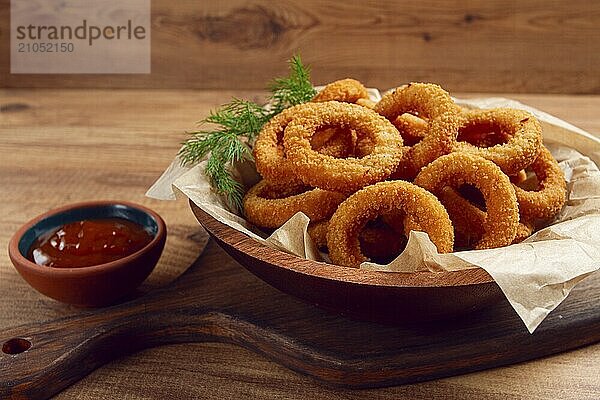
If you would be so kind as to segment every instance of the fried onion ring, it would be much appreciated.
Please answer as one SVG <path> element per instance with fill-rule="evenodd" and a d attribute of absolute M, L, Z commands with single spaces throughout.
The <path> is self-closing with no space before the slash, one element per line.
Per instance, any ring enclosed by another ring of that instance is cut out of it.
<path fill-rule="evenodd" d="M 310 223 L 307 228 L 307 232 L 313 241 L 313 242 L 318 249 L 323 250 L 327 249 L 327 232 L 329 220 L 323 220 L 319 221 Z"/>
<path fill-rule="evenodd" d="M 285 155 L 283 144 L 284 129 L 295 117 L 298 111 L 318 106 L 313 103 L 305 103 L 297 106 L 290 107 L 274 117 L 264 125 L 260 132 L 254 145 L 253 152 L 256 168 L 262 177 L 273 182 L 298 182 L 293 165 L 287 159 Z"/>
<path fill-rule="evenodd" d="M 315 103 L 305 103 L 287 109 L 274 117 L 263 126 L 254 145 L 253 152 L 257 171 L 266 179 L 276 182 L 299 182 L 295 175 L 295 169 L 287 159 L 283 144 L 284 128 L 303 110 L 322 106 Z M 331 128 L 324 127 L 315 134 L 311 140 L 311 146 L 318 152 L 337 158 L 345 158 L 354 155 L 354 148 L 356 144 L 356 133 L 349 129 Z"/>
<path fill-rule="evenodd" d="M 312 189 L 301 185 L 285 184 L 275 184 L 265 180 L 261 180 L 247 192 L 243 199 L 243 206 L 245 215 L 248 221 L 258 226 L 268 228 L 278 228 L 298 212 L 303 212 L 313 221 L 319 221 L 330 217 L 345 198 L 344 194 L 318 189 Z"/>
<path fill-rule="evenodd" d="M 287 158 L 294 167 L 294 175 L 307 185 L 333 191 L 350 193 L 370 184 L 386 179 L 395 169 L 402 157 L 404 149 L 402 139 L 395 127 L 387 120 L 371 110 L 352 104 L 331 101 L 323 103 L 314 103 L 319 106 L 303 109 L 296 113 L 296 118 L 289 123 L 284 132 L 284 147 Z M 314 151 L 311 147 L 310 141 L 317 130 L 324 126 L 341 126 L 356 130 L 359 142 L 366 138 L 371 144 L 370 153 L 358 158 L 337 159 Z"/>
<path fill-rule="evenodd" d="M 359 241 L 361 250 L 367 258 L 385 262 L 389 261 L 398 255 L 405 246 L 407 241 L 403 234 L 396 231 L 386 224 L 378 221 L 369 221 L 359 233 Z M 309 224 L 307 231 L 317 248 L 323 250 L 327 249 L 327 231 L 329 223 L 327 219 Z"/>
<path fill-rule="evenodd" d="M 447 210 L 454 227 L 455 239 L 455 248 L 466 249 L 472 248 L 475 243 L 480 240 L 485 232 L 484 224 L 487 217 L 487 213 L 467 199 L 463 197 L 455 190 L 450 187 L 444 187 L 439 193 L 438 198 Z M 533 231 L 533 224 L 521 218 L 517 228 L 517 233 L 511 244 L 520 242 L 530 236 Z"/>
<path fill-rule="evenodd" d="M 336 158 L 344 158 L 356 156 L 355 155 L 357 140 L 357 135 L 355 131 L 347 128 L 326 128 L 316 132 L 311 139 L 311 146 L 316 152 Z"/>
<path fill-rule="evenodd" d="M 356 145 L 356 132 L 346 128 L 326 128 L 316 132 L 311 139 L 311 144 L 313 148 L 323 154 L 338 158 L 345 158 L 355 156 L 354 150 Z M 353 103 L 370 108 L 374 107 L 375 103 L 370 100 L 367 90 L 362 83 L 356 80 L 350 78 L 336 81 L 325 86 L 311 101 L 316 102 L 337 101 L 342 102 Z"/>
<path fill-rule="evenodd" d="M 434 84 L 412 83 L 385 94 L 376 106 L 374 110 L 391 121 L 395 121 L 398 116 L 407 113 L 429 120 L 427 131 L 422 140 L 417 143 L 406 152 L 394 176 L 396 178 L 410 179 L 414 178 L 421 168 L 440 156 L 449 153 L 454 147 L 458 130 L 461 120 L 460 107 L 455 104 L 448 93 L 439 86 Z"/>
<path fill-rule="evenodd" d="M 394 126 L 399 130 L 407 146 L 413 146 L 423 139 L 427 133 L 428 125 L 428 121 L 424 119 L 408 113 L 401 114 L 393 122 Z"/>
<path fill-rule="evenodd" d="M 369 98 L 359 98 L 361 99 L 357 99 L 355 103 L 358 105 L 372 109 L 375 107 L 376 103 Z"/>
<path fill-rule="evenodd" d="M 471 154 L 463 153 L 453 153 L 441 157 L 424 167 L 413 182 L 439 196 L 445 186 L 457 188 L 466 183 L 474 185 L 482 194 L 485 200 L 487 215 L 483 224 L 485 230 L 480 239 L 475 245 L 475 249 L 484 249 L 500 247 L 511 244 L 516 235 L 519 221 L 519 210 L 514 189 L 508 177 L 492 162 Z"/>
<path fill-rule="evenodd" d="M 549 219 L 554 217 L 562 208 L 565 202 L 566 196 L 566 184 L 564 175 L 557 162 L 546 147 L 542 146 L 539 155 L 530 167 L 536 175 L 538 182 L 538 191 L 528 191 L 513 183 L 521 214 L 528 219 Z"/>
<path fill-rule="evenodd" d="M 361 251 L 359 239 L 359 234 L 369 220 L 373 220 L 378 216 L 394 210 L 401 209 L 423 228 L 437 248 L 440 253 L 451 252 L 453 247 L 453 232 L 452 225 L 446 211 L 439 201 L 432 194 L 417 186 L 404 181 L 388 181 L 378 183 L 364 188 L 352 195 L 340 205 L 330 220 L 327 237 L 330 258 L 334 263 L 344 266 L 357 267 L 367 258 Z"/>
<path fill-rule="evenodd" d="M 347 79 L 338 80 L 328 84 L 310 101 L 315 102 L 319 102 L 336 101 L 350 103 L 356 103 L 360 100 L 369 100 L 369 96 L 366 88 L 362 83 L 354 79 L 347 78 Z"/>
<path fill-rule="evenodd" d="M 479 143 L 490 147 L 480 147 L 466 141 L 455 141 L 453 152 L 465 152 L 479 156 L 491 161 L 498 165 L 506 175 L 514 175 L 534 162 L 540 151 L 542 140 L 542 128 L 537 119 L 525 111 L 505 108 L 484 110 L 466 110 L 462 112 L 464 118 L 459 130 L 458 137 L 465 135 L 470 131 L 489 132 L 497 133 L 500 138 L 507 138 L 506 143 L 484 142 Z"/>
<path fill-rule="evenodd" d="M 527 179 L 527 174 L 525 170 L 520 170 L 517 174 L 509 176 L 510 180 L 513 184 L 519 184 L 525 182 Z"/>

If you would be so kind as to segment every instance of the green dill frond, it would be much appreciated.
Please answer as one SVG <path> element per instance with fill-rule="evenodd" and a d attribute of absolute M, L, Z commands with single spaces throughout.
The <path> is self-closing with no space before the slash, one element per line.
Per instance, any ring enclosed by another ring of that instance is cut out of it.
<path fill-rule="evenodd" d="M 292 106 L 310 101 L 316 94 L 316 92 L 310 80 L 310 68 L 303 65 L 300 56 L 294 56 L 289 62 L 290 72 L 288 78 L 277 78 L 270 84 L 270 91 L 273 93 L 271 99 L 273 106 L 273 113 L 276 114 Z"/>
<path fill-rule="evenodd" d="M 199 123 L 202 124 L 209 123 L 219 125 L 226 130 L 232 130 L 241 133 L 247 132 L 248 130 L 253 131 L 259 130 L 262 125 L 267 118 L 267 114 L 263 107 L 253 102 L 241 99 L 233 98 L 232 101 L 224 105 L 218 111 L 211 111 L 210 115 Z"/>
<path fill-rule="evenodd" d="M 235 116 L 234 122 L 233 126 L 230 126 L 231 130 L 245 136 L 250 140 L 254 138 L 260 131 L 262 127 L 270 118 L 269 114 L 262 106 L 250 101 L 234 98 L 229 104 L 225 106 L 225 110 Z"/>
<path fill-rule="evenodd" d="M 227 201 L 231 207 L 238 210 L 242 210 L 243 190 L 243 186 L 233 178 L 230 170 L 231 166 L 227 161 L 228 160 L 227 155 L 218 150 L 217 151 L 213 151 L 207 162 L 205 171 L 217 193 L 225 196 Z"/>
<path fill-rule="evenodd" d="M 219 132 L 199 131 L 189 133 L 193 135 L 193 137 L 185 141 L 178 154 L 182 161 L 182 165 L 191 165 L 200 162 L 215 146 L 215 144 L 218 140 Z"/>
<path fill-rule="evenodd" d="M 303 65 L 299 56 L 293 56 L 289 63 L 290 72 L 288 77 L 275 79 L 270 86 L 271 93 L 270 100 L 272 107 L 267 110 L 262 106 L 251 101 L 235 98 L 217 110 L 210 113 L 204 120 L 200 121 L 200 125 L 215 125 L 214 129 L 203 129 L 189 133 L 193 136 L 185 141 L 179 153 L 183 165 L 189 165 L 197 163 L 207 158 L 207 162 L 205 172 L 216 192 L 225 196 L 230 205 L 241 210 L 243 191 L 242 185 L 234 179 L 231 173 L 234 164 L 246 158 L 252 158 L 252 152 L 248 144 L 253 142 L 265 123 L 269 121 L 272 117 L 289 107 L 309 101 L 317 94 L 310 81 L 310 71 L 308 67 Z"/>

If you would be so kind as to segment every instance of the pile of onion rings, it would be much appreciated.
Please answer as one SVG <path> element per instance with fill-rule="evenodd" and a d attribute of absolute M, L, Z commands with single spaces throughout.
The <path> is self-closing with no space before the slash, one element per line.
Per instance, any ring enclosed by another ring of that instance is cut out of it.
<path fill-rule="evenodd" d="M 552 221 L 562 209 L 566 195 L 565 178 L 555 159 L 542 143 L 542 127 L 534 116 L 521 110 L 504 108 L 484 110 L 465 109 L 457 105 L 446 91 L 436 84 L 413 83 L 395 88 L 376 103 L 370 98 L 364 85 L 355 79 L 344 79 L 326 85 L 310 102 L 288 108 L 265 124 L 253 146 L 257 172 L 264 178 L 248 191 L 243 201 L 245 219 L 261 228 L 277 229 L 298 212 L 302 212 L 310 218 L 308 234 L 318 249 L 328 252 L 331 263 L 355 268 L 365 261 L 387 262 L 402 253 L 411 230 L 426 232 L 440 253 L 464 250 L 502 247 L 525 240 L 535 229 Z"/>

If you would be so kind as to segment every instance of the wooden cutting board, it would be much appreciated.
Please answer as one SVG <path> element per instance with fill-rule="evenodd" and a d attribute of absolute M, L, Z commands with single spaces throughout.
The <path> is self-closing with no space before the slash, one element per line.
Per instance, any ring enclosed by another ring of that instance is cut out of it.
<path fill-rule="evenodd" d="M 214 341 L 237 344 L 262 354 L 292 369 L 332 384 L 353 387 L 374 387 L 409 383 L 460 374 L 536 358 L 600 341 L 600 274 L 596 273 L 578 285 L 567 299 L 542 324 L 534 334 L 530 335 L 507 302 L 455 319 L 441 322 L 415 325 L 408 320 L 404 326 L 387 326 L 350 320 L 342 316 L 332 315 L 280 292 L 259 280 L 234 261 L 211 240 L 206 250 L 189 270 L 171 285 L 124 304 L 40 324 L 24 325 L 0 333 L 0 345 L 16 338 L 23 338 L 32 345 L 27 351 L 13 355 L 0 352 L 0 398 L 14 397 L 31 399 L 48 398 L 110 360 L 145 348 L 172 343 Z M 12 340 L 12 352 L 25 342 Z"/>

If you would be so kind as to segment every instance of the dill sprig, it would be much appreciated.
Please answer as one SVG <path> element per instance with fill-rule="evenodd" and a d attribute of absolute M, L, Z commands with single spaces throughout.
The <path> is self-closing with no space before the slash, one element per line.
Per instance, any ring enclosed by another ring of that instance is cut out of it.
<path fill-rule="evenodd" d="M 268 119 L 268 113 L 260 106 L 250 101 L 234 98 L 231 102 L 210 113 L 200 124 L 213 124 L 213 129 L 193 131 L 189 133 L 193 136 L 185 142 L 179 154 L 183 161 L 187 165 L 199 162 L 210 152 L 217 151 L 224 156 L 224 159 L 233 162 L 240 161 L 245 155 L 250 153 L 247 143 L 241 139 L 253 140 Z"/>
<path fill-rule="evenodd" d="M 270 107 L 266 108 L 251 101 L 234 98 L 200 122 L 200 125 L 210 125 L 211 129 L 201 129 L 189 133 L 193 136 L 185 141 L 179 153 L 183 166 L 197 163 L 208 157 L 205 172 L 209 178 L 213 187 L 218 194 L 224 195 L 231 206 L 240 210 L 242 201 L 244 187 L 232 176 L 232 169 L 234 164 L 244 159 L 252 159 L 252 153 L 249 145 L 256 137 L 264 124 L 274 116 L 289 107 L 309 101 L 316 93 L 310 81 L 310 71 L 308 67 L 303 65 L 299 56 L 294 56 L 289 62 L 290 68 L 289 77 L 275 79 L 269 87 L 271 94 L 269 101 Z"/>
<path fill-rule="evenodd" d="M 291 106 L 307 102 L 315 96 L 316 92 L 310 80 L 310 68 L 303 65 L 299 56 L 295 56 L 290 61 L 290 75 L 286 78 L 277 78 L 270 84 L 269 88 L 272 93 L 271 100 L 273 116 Z"/>

